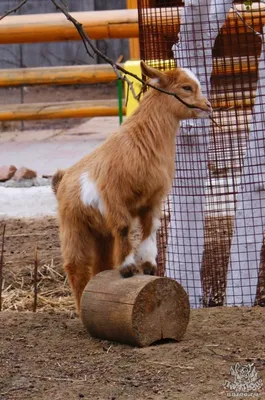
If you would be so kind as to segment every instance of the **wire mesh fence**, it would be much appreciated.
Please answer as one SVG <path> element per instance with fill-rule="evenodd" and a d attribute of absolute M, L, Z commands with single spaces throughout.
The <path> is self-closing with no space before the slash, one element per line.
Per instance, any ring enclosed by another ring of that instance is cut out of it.
<path fill-rule="evenodd" d="M 200 80 L 203 92 L 207 93 L 213 107 L 213 117 L 216 123 L 206 120 L 183 121 L 181 129 L 176 139 L 176 170 L 172 191 L 166 202 L 162 227 L 158 239 L 160 252 L 158 257 L 159 273 L 177 279 L 189 293 L 191 306 L 246 305 L 265 305 L 265 246 L 264 242 L 265 196 L 265 160 L 264 155 L 265 141 L 264 88 L 265 84 L 264 43 L 265 3 L 256 1 L 196 0 L 183 1 L 138 0 L 141 57 L 161 69 L 169 68 L 173 65 L 191 69 Z M 167 62 L 173 60 L 173 64 Z"/>

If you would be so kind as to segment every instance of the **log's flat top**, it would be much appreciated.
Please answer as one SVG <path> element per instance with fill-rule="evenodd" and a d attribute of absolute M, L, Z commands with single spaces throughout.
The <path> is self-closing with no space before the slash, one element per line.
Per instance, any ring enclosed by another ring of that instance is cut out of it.
<path fill-rule="evenodd" d="M 118 270 L 108 270 L 100 273 L 93 277 L 87 285 L 84 292 L 88 294 L 97 293 L 102 299 L 102 297 L 106 298 L 110 302 L 129 304 L 133 305 L 138 294 L 145 286 L 159 279 L 165 280 L 169 278 L 162 278 L 148 275 L 138 274 L 132 277 L 128 278 L 122 278 Z"/>
<path fill-rule="evenodd" d="M 118 291 L 126 293 L 129 291 L 134 291 L 138 289 L 138 292 L 149 283 L 154 281 L 158 279 L 167 280 L 170 278 L 162 278 L 160 277 L 141 274 L 137 274 L 129 278 L 123 278 L 120 274 L 118 270 L 106 270 L 108 271 L 103 271 L 98 274 L 90 280 L 85 289 L 86 292 L 94 292 L 100 290 L 101 293 L 110 294 L 116 295 Z"/>

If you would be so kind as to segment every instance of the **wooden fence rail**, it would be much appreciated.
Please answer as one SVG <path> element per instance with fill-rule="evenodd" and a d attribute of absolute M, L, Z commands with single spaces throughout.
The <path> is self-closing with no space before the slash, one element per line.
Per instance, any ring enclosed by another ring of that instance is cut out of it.
<path fill-rule="evenodd" d="M 25 43 L 47 42 L 71 40 L 80 40 L 80 36 L 72 23 L 66 19 L 64 15 L 60 13 L 42 14 L 31 15 L 9 16 L 4 19 L 0 22 L 0 44 Z M 118 38 L 134 38 L 139 36 L 138 17 L 138 11 L 135 9 L 126 9 L 124 10 L 119 10 L 84 12 L 75 12 L 71 14 L 81 23 L 91 39 Z M 242 13 L 242 18 L 255 29 L 259 29 L 260 25 L 265 23 L 265 8 L 263 4 L 258 3 L 254 3 L 251 11 L 242 11 L 242 6 L 237 5 L 238 10 Z M 243 21 L 242 21 L 231 8 L 227 19 L 222 30 L 222 34 L 227 34 L 244 32 L 248 29 Z M 173 8 L 161 8 L 159 18 L 159 23 L 166 26 L 169 18 L 172 19 L 172 12 L 176 26 L 180 25 L 181 6 Z M 154 26 L 158 23 L 157 14 L 149 9 L 150 15 L 154 17 Z M 150 19 L 150 27 L 152 27 L 152 17 Z"/>
<path fill-rule="evenodd" d="M 87 118 L 99 116 L 118 116 L 118 105 L 116 100 L 104 100 L 102 101 L 71 101 L 63 102 L 45 103 L 1 105 L 0 110 L 0 121 L 8 121 L 31 120 L 53 119 L 72 118 Z M 122 112 L 125 113 L 125 107 Z"/>
<path fill-rule="evenodd" d="M 35 85 L 71 85 L 80 84 L 103 83 L 107 83 L 116 80 L 117 77 L 111 66 L 107 64 L 99 64 L 97 65 L 86 65 L 74 66 L 52 67 L 24 68 L 12 69 L 4 69 L 0 70 L 0 87 L 9 87 Z"/>
<path fill-rule="evenodd" d="M 74 40 L 80 40 L 80 37 L 74 25 L 60 12 L 55 14 L 47 14 L 25 15 L 9 16 L 0 21 L 0 44 L 26 43 L 47 42 Z M 100 11 L 86 12 L 77 12 L 71 13 L 82 25 L 88 35 L 91 39 L 120 38 L 129 38 L 138 37 L 139 33 L 138 24 L 138 15 L 137 10 L 128 10 L 123 10 Z"/>
<path fill-rule="evenodd" d="M 52 67 L 27 68 L 9 69 L 4 69 L 0 70 L 0 87 L 9 87 L 35 85 L 70 85 L 81 84 L 102 83 L 106 83 L 117 80 L 117 77 L 111 66 L 107 64 L 99 64 L 97 65 L 84 65 L 74 66 Z M 226 58 L 216 58 L 213 62 L 213 75 L 222 75 L 255 72 L 257 68 L 257 57 L 236 57 L 230 58 Z"/>

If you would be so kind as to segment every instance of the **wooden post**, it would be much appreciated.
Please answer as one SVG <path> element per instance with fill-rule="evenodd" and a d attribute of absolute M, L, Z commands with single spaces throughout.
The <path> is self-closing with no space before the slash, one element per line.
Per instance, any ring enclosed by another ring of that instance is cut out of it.
<path fill-rule="evenodd" d="M 167 339 L 180 340 L 186 331 L 189 320 L 189 316 L 190 310 L 188 296 L 180 284 L 175 281 L 168 278 L 163 278 L 145 275 L 137 275 L 127 279 L 122 278 L 118 271 L 103 271 L 97 275 L 89 282 L 84 291 L 81 303 L 81 317 L 84 325 L 92 336 L 108 340 L 140 346 L 147 346 L 161 339 Z"/>
<path fill-rule="evenodd" d="M 138 38 L 129 39 L 130 58 L 131 60 L 140 59 L 140 53 L 139 38 Z M 127 0 L 127 9 L 137 9 L 137 0 Z"/>

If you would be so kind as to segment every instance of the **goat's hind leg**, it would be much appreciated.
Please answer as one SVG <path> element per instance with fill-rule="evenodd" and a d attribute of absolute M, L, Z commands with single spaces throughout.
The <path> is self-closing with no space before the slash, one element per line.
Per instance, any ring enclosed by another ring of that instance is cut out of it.
<path fill-rule="evenodd" d="M 64 268 L 75 299 L 77 313 L 80 314 L 80 310 L 81 298 L 85 287 L 91 278 L 95 260 L 95 244 L 93 238 L 90 233 L 88 227 L 80 226 L 78 229 L 70 227 L 66 227 L 64 223 L 63 231 L 61 235 L 62 247 L 62 252 L 64 264 Z"/>

